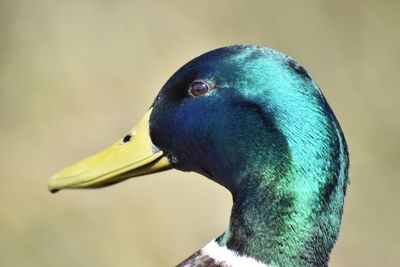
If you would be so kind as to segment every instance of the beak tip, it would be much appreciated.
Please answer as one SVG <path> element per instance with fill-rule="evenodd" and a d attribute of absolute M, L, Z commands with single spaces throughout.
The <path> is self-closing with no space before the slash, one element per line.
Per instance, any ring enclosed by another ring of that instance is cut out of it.
<path fill-rule="evenodd" d="M 58 192 L 59 190 L 60 192 L 60 188 L 59 188 L 52 182 L 53 178 L 54 177 L 52 177 L 49 182 L 48 185 L 48 191 L 53 194 Z"/>
<path fill-rule="evenodd" d="M 60 189 L 56 189 L 48 188 L 49 192 L 53 194 L 58 192 L 59 190 L 60 192 Z"/>
<path fill-rule="evenodd" d="M 48 191 L 53 194 L 54 193 L 56 193 L 61 190 L 57 188 L 52 187 L 49 183 L 48 187 Z"/>

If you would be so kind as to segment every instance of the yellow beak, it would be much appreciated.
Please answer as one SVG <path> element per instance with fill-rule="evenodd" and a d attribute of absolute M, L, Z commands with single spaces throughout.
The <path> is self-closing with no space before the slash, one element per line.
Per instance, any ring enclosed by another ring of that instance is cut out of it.
<path fill-rule="evenodd" d="M 149 133 L 149 119 L 152 109 L 150 109 L 131 131 L 125 137 L 114 144 L 110 147 L 94 155 L 76 163 L 62 170 L 51 177 L 48 184 L 50 192 L 56 192 L 61 189 L 68 188 L 96 188 L 109 185 L 137 176 L 163 171 L 171 168 L 169 161 L 158 148 L 153 145 Z"/>

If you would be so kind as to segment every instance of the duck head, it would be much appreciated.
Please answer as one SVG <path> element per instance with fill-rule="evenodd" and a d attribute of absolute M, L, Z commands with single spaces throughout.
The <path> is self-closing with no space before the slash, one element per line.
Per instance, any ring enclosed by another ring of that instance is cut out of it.
<path fill-rule="evenodd" d="M 202 174 L 227 188 L 233 195 L 233 206 L 229 227 L 216 241 L 219 245 L 272 266 L 326 266 L 329 254 L 338 236 L 348 175 L 348 159 L 346 143 L 339 124 L 319 88 L 306 70 L 286 55 L 263 47 L 239 45 L 216 49 L 190 61 L 176 72 L 161 89 L 152 106 L 138 125 L 131 132 L 108 149 L 65 169 L 51 178 L 49 188 L 54 191 L 64 188 L 88 188 L 109 185 L 132 177 L 173 168 Z"/>

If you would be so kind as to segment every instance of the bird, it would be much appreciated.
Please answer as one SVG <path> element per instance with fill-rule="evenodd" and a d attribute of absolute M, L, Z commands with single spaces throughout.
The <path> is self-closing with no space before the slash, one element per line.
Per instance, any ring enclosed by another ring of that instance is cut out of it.
<path fill-rule="evenodd" d="M 232 196 L 232 208 L 228 227 L 223 233 L 176 266 L 186 267 L 328 266 L 330 254 L 339 234 L 343 211 L 344 200 L 348 184 L 349 156 L 345 138 L 339 123 L 321 90 L 309 73 L 292 58 L 281 52 L 257 45 L 231 45 L 209 51 L 191 60 L 176 71 L 162 87 L 151 106 L 135 127 L 110 147 L 57 173 L 50 178 L 48 185 L 50 192 L 68 188 L 99 188 L 120 182 L 129 178 L 174 169 L 198 173 L 214 181 L 229 190 Z"/>

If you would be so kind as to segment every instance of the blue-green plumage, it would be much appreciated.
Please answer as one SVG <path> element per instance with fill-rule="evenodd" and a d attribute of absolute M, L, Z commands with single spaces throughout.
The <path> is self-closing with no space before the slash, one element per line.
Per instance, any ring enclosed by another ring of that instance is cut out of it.
<path fill-rule="evenodd" d="M 234 201 L 229 228 L 217 239 L 218 243 L 242 255 L 247 255 L 274 266 L 327 266 L 329 254 L 338 236 L 348 175 L 348 159 L 346 143 L 338 122 L 320 90 L 307 71 L 290 58 L 276 51 L 256 46 L 230 46 L 211 51 L 189 62 L 176 72 L 165 84 L 154 102 L 150 122 L 150 132 L 153 143 L 165 153 L 178 169 L 198 172 L 221 184 L 231 191 Z M 193 81 L 204 81 L 212 87 L 207 94 L 195 97 L 187 92 Z"/>

